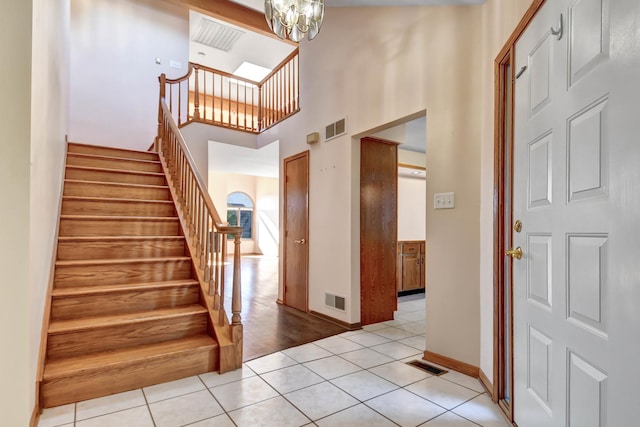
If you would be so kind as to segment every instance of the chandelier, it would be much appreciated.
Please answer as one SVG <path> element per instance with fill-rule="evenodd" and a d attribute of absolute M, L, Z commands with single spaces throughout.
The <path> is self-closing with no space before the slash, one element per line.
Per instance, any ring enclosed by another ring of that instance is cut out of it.
<path fill-rule="evenodd" d="M 265 17 L 271 30 L 279 37 L 283 39 L 288 38 L 295 42 L 299 42 L 307 35 L 309 40 L 315 38 L 319 32 L 323 21 L 324 13 L 324 0 L 265 0 Z"/>

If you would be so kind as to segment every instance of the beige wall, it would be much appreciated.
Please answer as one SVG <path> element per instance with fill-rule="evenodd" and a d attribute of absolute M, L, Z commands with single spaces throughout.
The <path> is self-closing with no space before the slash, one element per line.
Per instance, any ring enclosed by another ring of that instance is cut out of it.
<path fill-rule="evenodd" d="M 312 42 L 301 44 L 301 112 L 258 137 L 258 142 L 280 139 L 281 159 L 310 148 L 310 262 L 309 281 L 310 309 L 353 323 L 360 320 L 359 280 L 359 137 L 378 131 L 380 127 L 426 109 L 428 118 L 427 147 L 426 238 L 429 242 L 427 305 L 427 349 L 482 368 L 487 375 L 492 375 L 492 279 L 493 59 L 531 1 L 491 0 L 483 6 L 452 7 L 328 9 L 322 35 Z M 304 143 L 304 135 L 323 129 L 326 124 L 347 116 L 348 135 L 310 146 Z M 325 291 L 348 296 L 347 311 L 341 315 L 324 307 L 323 296 Z M 433 193 L 450 192 L 456 193 L 456 209 L 433 211 Z M 368 25 L 352 26 L 352 22 L 364 22 Z"/>
<path fill-rule="evenodd" d="M 397 237 L 399 241 L 408 240 L 425 240 L 426 232 L 426 180 L 406 177 L 398 177 L 398 235 Z"/>
<path fill-rule="evenodd" d="M 480 226 L 480 265 L 481 353 L 480 368 L 489 379 L 493 379 L 493 199 L 494 135 L 494 60 L 533 0 L 488 0 L 482 7 L 482 25 L 484 29 L 482 39 L 481 85 L 482 89 L 481 120 L 481 162 L 482 166 L 480 178 L 481 193 Z"/>
<path fill-rule="evenodd" d="M 170 79 L 186 74 L 189 54 L 188 37 L 188 10 L 163 1 L 147 0 L 71 0 L 71 59 L 70 140 L 77 142 L 146 150 L 156 136 L 158 88 L 158 76 L 165 72 Z M 169 68 L 170 60 L 181 61 L 182 69 Z M 156 56 L 162 60 L 161 66 L 155 63 Z"/>
<path fill-rule="evenodd" d="M 36 0 L 32 2 L 16 2 L 6 5 L 0 20 L 3 35 L 0 39 L 0 52 L 11 61 L 11 67 L 5 67 L 0 82 L 0 92 L 12 102 L 0 105 L 0 116 L 5 120 L 0 148 L 0 198 L 4 201 L 0 206 L 0 270 L 4 273 L 0 291 L 0 333 L 5 351 L 0 352 L 0 411 L 3 425 L 20 426 L 27 425 L 35 404 L 35 384 L 43 311 L 52 259 L 62 180 L 62 169 L 67 125 L 68 41 L 69 1 Z"/>
<path fill-rule="evenodd" d="M 258 141 L 279 139 L 282 158 L 310 148 L 310 256 L 309 279 L 310 309 L 353 323 L 360 321 L 359 281 L 359 138 L 388 123 L 411 116 L 426 109 L 429 125 L 427 132 L 428 147 L 427 236 L 430 246 L 427 269 L 428 277 L 427 341 L 429 349 L 477 366 L 479 362 L 479 229 L 480 121 L 481 91 L 479 74 L 470 71 L 478 68 L 480 61 L 481 8 L 477 7 L 404 7 L 400 8 L 350 8 L 328 9 L 321 35 L 312 42 L 301 44 L 301 112 L 260 136 Z M 305 134 L 323 129 L 326 124 L 346 116 L 348 120 L 348 135 L 309 146 L 305 145 Z M 456 210 L 432 211 L 432 192 L 456 191 Z M 324 308 L 324 292 L 347 296 L 347 311 L 343 314 Z M 352 24 L 366 21 L 366 26 Z"/>
<path fill-rule="evenodd" d="M 0 353 L 0 413 L 6 425 L 27 426 L 31 412 L 31 396 L 34 386 L 31 381 L 30 363 L 29 256 L 28 230 L 29 226 L 30 144 L 31 87 L 32 21 L 32 2 L 14 1 L 3 5 L 3 12 L 0 16 L 0 52 L 7 58 L 11 58 L 11 67 L 3 66 L 0 82 L 0 91 L 7 102 L 0 103 L 0 116 L 3 122 L 0 144 L 0 200 L 0 270 L 3 276 L 0 288 L 0 334 L 3 349 Z"/>

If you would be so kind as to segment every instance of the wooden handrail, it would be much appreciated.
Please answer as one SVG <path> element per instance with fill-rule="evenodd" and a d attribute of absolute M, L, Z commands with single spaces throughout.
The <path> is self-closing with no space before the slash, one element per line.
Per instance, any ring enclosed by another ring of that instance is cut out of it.
<path fill-rule="evenodd" d="M 267 81 L 288 63 L 299 54 L 298 49 L 297 49 L 292 52 L 273 69 L 261 82 L 257 83 L 258 86 L 261 86 Z"/>
<path fill-rule="evenodd" d="M 160 98 L 158 133 L 155 145 L 165 172 L 170 189 L 175 198 L 178 212 L 201 286 L 204 294 L 211 298 L 212 322 L 218 338 L 223 341 L 228 337 L 229 345 L 234 347 L 232 352 L 221 352 L 221 371 L 240 367 L 242 362 L 242 342 L 240 260 L 240 247 L 242 227 L 223 223 L 202 179 L 191 154 L 168 105 L 165 98 Z M 232 319 L 228 320 L 224 304 L 225 274 L 224 263 L 227 253 L 227 235 L 233 236 L 234 242 L 231 306 Z M 164 74 L 160 79 L 161 87 L 165 81 Z M 233 357 L 231 361 L 222 357 Z M 221 348 L 225 345 L 220 342 Z"/>
<path fill-rule="evenodd" d="M 299 71 L 298 50 L 296 49 L 283 60 L 262 81 L 258 82 L 199 64 L 190 62 L 188 71 L 184 76 L 168 80 L 165 75 L 160 76 L 161 92 L 160 96 L 166 100 L 167 105 L 179 128 L 191 122 L 196 122 L 226 127 L 236 130 L 254 133 L 259 133 L 276 124 L 299 111 Z"/>

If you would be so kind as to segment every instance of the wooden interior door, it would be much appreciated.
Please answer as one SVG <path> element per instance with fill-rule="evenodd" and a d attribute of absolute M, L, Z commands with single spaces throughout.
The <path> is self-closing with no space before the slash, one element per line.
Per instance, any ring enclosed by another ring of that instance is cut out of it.
<path fill-rule="evenodd" d="M 397 143 L 364 137 L 361 141 L 360 188 L 360 255 L 361 299 L 361 324 L 365 325 L 394 319 L 393 314 L 397 307 L 396 262 L 397 250 Z"/>
<path fill-rule="evenodd" d="M 283 259 L 284 281 L 284 304 L 302 311 L 308 312 L 308 228 L 309 198 L 309 151 L 284 159 L 284 242 Z"/>

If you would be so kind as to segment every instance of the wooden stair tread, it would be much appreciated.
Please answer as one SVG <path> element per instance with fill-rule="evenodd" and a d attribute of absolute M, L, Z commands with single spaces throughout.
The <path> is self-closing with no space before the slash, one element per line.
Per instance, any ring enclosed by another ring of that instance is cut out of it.
<path fill-rule="evenodd" d="M 148 221 L 173 222 L 178 220 L 178 216 L 170 217 L 160 217 L 138 216 L 125 216 L 91 215 L 61 215 L 59 219 L 89 220 L 93 220 L 98 221 L 102 220 L 107 221 L 129 220 Z"/>
<path fill-rule="evenodd" d="M 173 200 L 160 200 L 138 199 L 123 198 L 103 197 L 77 196 L 63 196 L 63 201 L 73 201 L 77 200 L 82 201 L 110 202 L 135 203 L 165 204 L 173 206 Z"/>
<path fill-rule="evenodd" d="M 109 242 L 110 241 L 137 241 L 160 240 L 167 240 L 178 241 L 186 239 L 184 236 L 174 236 L 168 235 L 170 236 L 60 236 L 58 240 L 61 242 L 76 242 L 99 241 Z"/>
<path fill-rule="evenodd" d="M 159 357 L 186 352 L 201 351 L 208 351 L 218 347 L 216 341 L 208 335 L 196 335 L 190 337 L 164 342 L 117 350 L 67 358 L 49 359 L 45 367 L 43 377 L 45 381 L 61 377 L 72 375 L 99 368 L 129 363 L 136 360 L 148 360 Z"/>
<path fill-rule="evenodd" d="M 191 257 L 187 256 L 175 256 L 173 257 L 162 257 L 140 258 L 125 258 L 103 259 L 96 259 L 68 260 L 56 261 L 56 266 L 78 266 L 101 265 L 108 265 L 128 263 L 138 263 L 180 261 L 191 261 Z"/>
<path fill-rule="evenodd" d="M 82 153 L 68 152 L 68 157 L 87 158 L 91 158 L 105 160 L 122 161 L 138 163 L 145 164 L 161 164 L 160 160 L 148 160 L 133 158 L 119 157 L 91 154 Z"/>
<path fill-rule="evenodd" d="M 130 188 L 138 188 L 165 189 L 169 190 L 169 187 L 165 185 L 160 186 L 158 185 L 140 184 L 124 183 L 112 182 L 92 181 L 82 180 L 68 179 L 64 179 L 65 183 L 76 183 L 95 184 L 103 186 L 123 187 Z"/>
<path fill-rule="evenodd" d="M 83 143 L 77 142 L 68 142 L 69 146 L 81 146 L 90 148 L 105 149 L 109 150 L 110 149 L 117 151 L 126 151 L 138 154 L 158 154 L 154 151 L 140 150 L 132 149 L 107 146 L 103 146 Z M 74 153 L 73 151 L 69 151 L 69 153 Z"/>
<path fill-rule="evenodd" d="M 133 291 L 159 289 L 177 287 L 198 286 L 199 282 L 195 280 L 186 279 L 184 280 L 178 280 L 154 282 L 147 282 L 134 284 L 120 285 L 122 284 L 108 285 L 96 285 L 89 287 L 75 287 L 52 289 L 52 297 L 57 298 L 84 295 L 93 295 Z"/>
<path fill-rule="evenodd" d="M 98 167 L 87 166 L 73 165 L 67 165 L 66 168 L 81 170 L 96 171 L 107 172 L 121 174 L 130 174 L 152 176 L 165 177 L 164 173 L 158 172 L 141 171 L 131 170 L 114 169 Z M 106 182 L 100 181 L 95 182 L 105 183 Z"/>
<path fill-rule="evenodd" d="M 49 334 L 57 334 L 117 325 L 128 324 L 164 319 L 208 313 L 208 309 L 200 305 L 188 305 L 188 306 L 132 313 L 102 316 L 97 316 L 85 318 L 68 320 L 51 320 L 49 327 Z"/>

